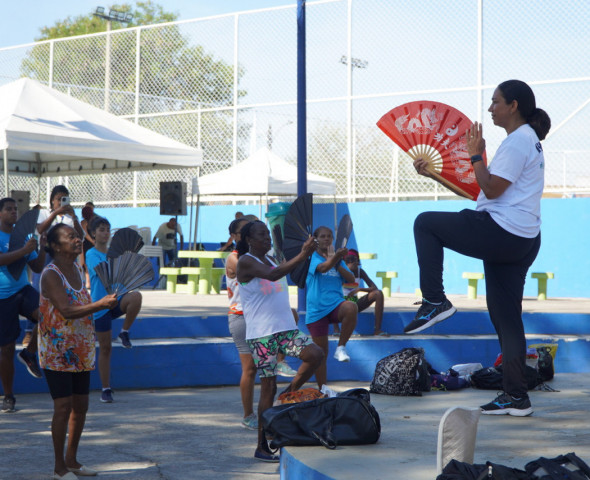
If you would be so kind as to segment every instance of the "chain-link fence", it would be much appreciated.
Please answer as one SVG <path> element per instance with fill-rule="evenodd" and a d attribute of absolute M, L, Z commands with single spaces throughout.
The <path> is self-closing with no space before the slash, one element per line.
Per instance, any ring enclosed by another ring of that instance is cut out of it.
<path fill-rule="evenodd" d="M 400 0 L 328 0 L 306 3 L 307 26 L 308 171 L 335 179 L 338 199 L 345 201 L 390 201 L 424 198 L 455 198 L 452 194 L 431 180 L 417 176 L 409 159 L 374 124 L 389 109 L 412 100 L 426 99 L 446 103 L 483 122 L 489 155 L 494 153 L 505 132 L 493 126 L 486 110 L 496 84 L 515 77 L 527 81 L 536 93 L 538 105 L 550 114 L 554 126 L 544 144 L 546 155 L 546 195 L 561 196 L 590 194 L 590 139 L 586 132 L 590 117 L 590 78 L 585 59 L 590 58 L 590 45 L 586 26 L 590 20 L 590 2 L 579 0 L 564 2 L 517 0 L 464 0 L 454 3 L 438 0 L 414 3 Z M 35 179 L 21 176 L 10 177 L 11 190 L 30 190 L 32 202 L 46 203 L 50 187 L 61 182 L 69 186 L 74 198 L 106 206 L 149 205 L 158 204 L 160 181 L 186 180 L 190 192 L 193 177 L 222 170 L 244 159 L 258 148 L 267 147 L 294 165 L 297 157 L 296 72 L 297 22 L 296 5 L 146 27 L 140 27 L 0 49 L 0 84 L 27 75 L 84 101 L 184 143 L 204 149 L 204 165 L 199 169 L 143 172 Z"/>

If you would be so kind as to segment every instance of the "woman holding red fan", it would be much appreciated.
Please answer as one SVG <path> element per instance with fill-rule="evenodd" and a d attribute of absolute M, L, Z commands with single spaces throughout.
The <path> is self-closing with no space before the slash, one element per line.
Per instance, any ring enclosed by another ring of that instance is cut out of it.
<path fill-rule="evenodd" d="M 405 333 L 417 333 L 451 316 L 456 310 L 445 296 L 442 278 L 444 247 L 462 254 L 483 260 L 486 285 L 486 297 L 489 314 L 498 335 L 503 357 L 503 392 L 493 401 L 481 407 L 482 413 L 527 416 L 533 412 L 529 398 L 525 375 L 526 343 L 522 317 L 522 299 L 526 275 L 540 248 L 540 204 L 544 183 L 544 157 L 540 141 L 545 138 L 552 124 L 546 112 L 537 108 L 534 93 L 526 83 L 516 80 L 507 80 L 495 89 L 489 110 L 495 125 L 505 129 L 507 136 L 500 146 L 488 168 L 482 160 L 485 147 L 481 124 L 475 123 L 467 132 L 467 147 L 478 183 L 481 189 L 475 210 L 466 209 L 459 212 L 423 212 L 415 221 L 414 230 L 423 300 L 414 320 L 404 329 Z M 418 174 L 429 176 L 426 162 L 419 158 L 413 162 Z"/>

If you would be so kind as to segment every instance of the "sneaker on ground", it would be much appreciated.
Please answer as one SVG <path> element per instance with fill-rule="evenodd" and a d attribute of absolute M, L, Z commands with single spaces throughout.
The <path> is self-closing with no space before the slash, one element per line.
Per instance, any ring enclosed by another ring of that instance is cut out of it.
<path fill-rule="evenodd" d="M 4 396 L 1 412 L 2 410 L 2 413 L 11 413 L 16 411 L 15 407 L 15 403 L 16 401 L 14 396 Z"/>
<path fill-rule="evenodd" d="M 102 391 L 100 401 L 104 403 L 112 403 L 113 401 L 113 391 L 109 388 Z"/>
<path fill-rule="evenodd" d="M 528 397 L 517 399 L 504 392 L 500 392 L 498 396 L 491 402 L 480 407 L 482 414 L 493 415 L 501 415 L 524 416 L 532 415 L 533 411 L 530 400 Z"/>
<path fill-rule="evenodd" d="M 346 351 L 345 347 L 343 346 L 338 346 L 334 354 L 334 357 L 337 361 L 342 362 L 348 362 L 350 361 L 350 357 Z"/>
<path fill-rule="evenodd" d="M 277 364 L 276 372 L 278 376 L 287 377 L 294 377 L 297 373 L 297 371 L 291 368 L 286 362 L 282 361 Z"/>
<path fill-rule="evenodd" d="M 17 355 L 17 359 L 26 367 L 28 371 L 33 377 L 38 378 L 42 378 L 43 376 L 40 368 L 37 362 L 36 354 L 32 354 L 25 349 L 22 349 Z"/>
<path fill-rule="evenodd" d="M 256 414 L 254 413 L 253 413 L 243 418 L 241 422 L 241 425 L 245 428 L 253 430 L 257 430 L 258 428 L 258 419 Z"/>
<path fill-rule="evenodd" d="M 457 310 L 447 298 L 439 305 L 432 304 L 425 299 L 423 299 L 421 305 L 412 322 L 404 328 L 404 333 L 410 334 L 419 332 L 435 324 L 452 316 Z"/>
<path fill-rule="evenodd" d="M 262 447 L 264 446 L 259 446 L 255 452 L 254 457 L 259 460 L 270 463 L 278 463 L 280 460 L 280 455 L 272 452 L 267 448 Z"/>
<path fill-rule="evenodd" d="M 120 332 L 118 336 L 121 341 L 123 347 L 126 348 L 132 348 L 132 346 L 128 332 Z"/>

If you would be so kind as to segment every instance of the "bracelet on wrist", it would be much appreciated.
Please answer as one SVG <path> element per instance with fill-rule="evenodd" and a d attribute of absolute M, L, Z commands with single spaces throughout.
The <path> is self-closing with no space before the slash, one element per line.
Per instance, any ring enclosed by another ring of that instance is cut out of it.
<path fill-rule="evenodd" d="M 479 161 L 483 161 L 483 156 L 481 155 L 475 155 L 471 156 L 471 163 L 472 165 Z"/>

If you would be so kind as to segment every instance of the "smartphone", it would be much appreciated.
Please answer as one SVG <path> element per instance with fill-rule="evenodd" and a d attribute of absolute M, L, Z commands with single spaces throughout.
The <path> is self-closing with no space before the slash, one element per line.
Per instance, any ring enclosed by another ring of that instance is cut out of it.
<path fill-rule="evenodd" d="M 68 196 L 64 196 L 62 197 L 61 198 L 61 206 L 68 205 L 70 204 L 70 197 Z"/>

